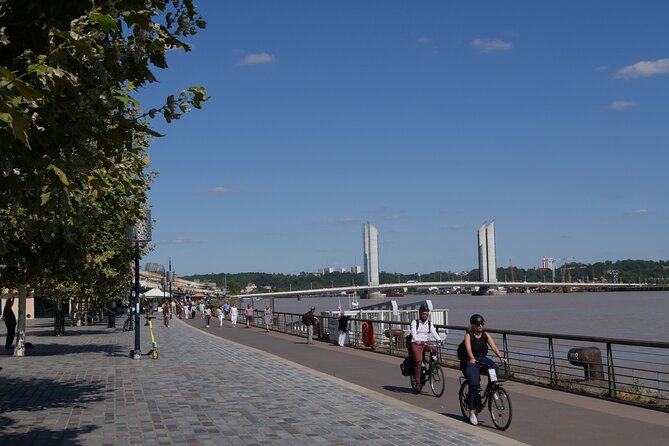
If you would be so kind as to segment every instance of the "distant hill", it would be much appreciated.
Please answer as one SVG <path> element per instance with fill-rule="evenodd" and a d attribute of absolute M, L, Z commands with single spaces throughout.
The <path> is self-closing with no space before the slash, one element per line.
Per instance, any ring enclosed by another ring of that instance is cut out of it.
<path fill-rule="evenodd" d="M 222 273 L 184 276 L 183 279 L 207 282 L 215 282 L 222 287 L 226 282 L 230 293 L 237 294 L 249 284 L 256 284 L 259 292 L 263 290 L 282 291 L 362 285 L 364 278 L 363 274 L 343 273 L 338 272 L 319 275 L 303 272 L 295 275 L 287 274 L 252 272 L 245 273 Z M 616 270 L 620 282 L 628 283 L 635 282 L 643 282 L 657 284 L 669 284 L 669 261 L 623 260 L 599 262 L 592 264 L 574 262 L 561 265 L 555 272 L 555 282 L 565 281 L 578 282 L 592 281 L 593 276 L 597 281 L 612 282 Z M 479 279 L 478 268 L 461 274 L 440 271 L 423 274 L 408 274 L 380 272 L 380 283 L 400 283 L 412 280 L 424 282 L 468 280 L 475 281 Z M 513 268 L 513 272 L 508 268 L 497 268 L 498 281 L 511 281 L 513 277 L 517 281 L 535 282 L 540 281 L 552 281 L 552 272 L 548 270 Z"/>

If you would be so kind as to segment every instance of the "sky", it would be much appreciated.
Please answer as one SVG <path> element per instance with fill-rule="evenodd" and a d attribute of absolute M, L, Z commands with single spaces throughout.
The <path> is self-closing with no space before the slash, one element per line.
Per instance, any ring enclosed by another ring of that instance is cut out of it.
<path fill-rule="evenodd" d="M 141 261 L 167 264 L 169 257 L 177 275 L 248 272 L 287 273 L 312 272 L 321 268 L 363 265 L 362 225 L 369 221 L 379 229 L 380 270 L 405 274 L 476 269 L 478 226 L 495 220 L 498 267 L 534 268 L 545 257 L 588 263 L 624 259 L 669 260 L 669 206 L 667 201 L 669 165 L 669 1 L 634 1 L 543 2 L 531 1 L 325 1 L 195 0 L 208 26 L 190 40 L 192 52 L 170 51 L 167 70 L 156 70 L 160 83 L 149 87 L 138 96 L 145 108 L 161 105 L 166 97 L 192 85 L 204 85 L 211 98 L 203 107 L 168 125 L 157 119 L 153 127 L 166 136 L 155 140 L 150 150 L 151 168 L 159 174 L 148 197 L 153 219 L 153 251 Z"/>

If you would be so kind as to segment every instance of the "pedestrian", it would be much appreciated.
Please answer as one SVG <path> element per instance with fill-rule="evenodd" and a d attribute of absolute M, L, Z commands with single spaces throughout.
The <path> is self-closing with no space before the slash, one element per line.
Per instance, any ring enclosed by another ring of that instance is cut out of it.
<path fill-rule="evenodd" d="M 175 300 L 173 298 L 170 304 L 170 319 L 172 319 L 173 315 L 177 313 L 177 305 Z"/>
<path fill-rule="evenodd" d="M 116 301 L 112 300 L 109 304 L 108 313 L 108 328 L 115 328 L 116 326 Z"/>
<path fill-rule="evenodd" d="M 247 304 L 247 306 L 245 310 L 246 324 L 246 328 L 250 328 L 251 325 L 253 321 L 253 309 L 251 305 L 252 304 Z"/>
<path fill-rule="evenodd" d="M 197 307 L 201 319 L 203 319 L 205 315 L 204 316 L 205 305 L 203 301 L 200 301 L 200 302 Z"/>
<path fill-rule="evenodd" d="M 272 312 L 269 304 L 266 304 L 264 312 L 264 319 L 266 330 L 267 333 L 271 330 L 269 328 L 272 323 Z"/>
<path fill-rule="evenodd" d="M 218 319 L 219 319 L 219 327 L 222 327 L 223 325 L 224 316 L 224 312 L 220 304 L 216 311 Z"/>
<path fill-rule="evenodd" d="M 349 317 L 342 312 L 341 313 L 338 319 L 338 345 L 343 346 L 348 343 L 347 333 L 348 331 L 348 323 Z"/>
<path fill-rule="evenodd" d="M 212 315 L 212 310 L 210 305 L 206 305 L 208 306 L 204 309 L 204 314 L 206 326 L 206 328 L 210 328 L 210 322 Z"/>
<path fill-rule="evenodd" d="M 169 322 L 170 318 L 169 317 L 170 309 L 169 304 L 166 302 L 162 305 L 163 317 L 164 326 L 169 329 Z"/>
<path fill-rule="evenodd" d="M 223 306 L 224 315 L 226 319 L 228 319 L 230 311 L 231 306 L 230 306 L 229 302 L 226 301 L 224 305 Z"/>
<path fill-rule="evenodd" d="M 307 329 L 307 344 L 313 343 L 314 325 L 317 329 L 317 336 L 320 340 L 320 320 L 314 315 L 315 309 L 313 305 L 308 312 L 303 315 L 302 320 L 305 325 Z"/>
<path fill-rule="evenodd" d="M 237 307 L 235 303 L 234 302 L 231 306 L 230 311 L 231 320 L 231 324 L 233 328 L 236 327 L 238 316 L 238 311 Z"/>
<path fill-rule="evenodd" d="M 9 350 L 14 348 L 13 345 L 16 329 L 16 317 L 14 313 L 12 308 L 14 301 L 14 297 L 12 296 L 7 298 L 3 311 L 2 316 L 6 326 L 7 330 L 6 340 L 5 345 L 5 349 Z"/>

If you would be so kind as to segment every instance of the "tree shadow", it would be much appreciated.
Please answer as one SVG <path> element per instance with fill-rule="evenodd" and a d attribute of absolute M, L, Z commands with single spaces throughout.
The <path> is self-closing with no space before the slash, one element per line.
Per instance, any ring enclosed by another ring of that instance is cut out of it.
<path fill-rule="evenodd" d="M 103 345 L 99 344 L 85 344 L 77 345 L 53 343 L 36 344 L 33 349 L 26 349 L 26 356 L 60 356 L 69 354 L 90 353 L 106 353 L 106 355 L 116 357 L 127 356 L 130 349 L 128 345 L 110 344 Z"/>
<path fill-rule="evenodd" d="M 59 430 L 46 428 L 42 426 L 27 426 L 21 424 L 21 412 L 37 412 L 46 410 L 63 408 L 67 409 L 78 408 L 87 409 L 90 403 L 101 401 L 105 398 L 103 385 L 84 383 L 61 382 L 50 379 L 42 379 L 13 377 L 0 382 L 0 431 L 3 444 L 45 444 L 78 445 L 86 444 L 81 436 L 96 430 L 98 426 L 90 425 Z"/>
<path fill-rule="evenodd" d="M 71 428 L 63 430 L 53 430 L 40 427 L 32 427 L 26 432 L 12 432 L 13 427 L 17 422 L 5 416 L 0 416 L 0 428 L 3 444 L 55 444 L 69 446 L 76 446 L 86 444 L 85 440 L 78 438 L 93 431 L 98 427 L 89 425 L 78 428 Z"/>

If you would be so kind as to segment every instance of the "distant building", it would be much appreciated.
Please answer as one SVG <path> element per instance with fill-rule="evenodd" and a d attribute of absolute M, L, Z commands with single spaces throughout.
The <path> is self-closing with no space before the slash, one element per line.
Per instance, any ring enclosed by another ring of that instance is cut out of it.
<path fill-rule="evenodd" d="M 540 269 L 545 269 L 555 271 L 556 267 L 556 259 L 554 258 L 542 258 L 541 260 L 541 264 Z"/>
<path fill-rule="evenodd" d="M 353 266 L 350 268 L 350 272 L 354 274 L 358 274 L 362 272 L 362 268 L 359 266 Z"/>
<path fill-rule="evenodd" d="M 161 264 L 153 262 L 147 262 L 144 270 L 148 272 L 164 275 L 165 271 L 165 266 Z"/>
<path fill-rule="evenodd" d="M 377 228 L 369 222 L 363 225 L 363 248 L 365 283 L 366 285 L 373 286 L 379 285 L 379 261 L 378 238 Z"/>
<path fill-rule="evenodd" d="M 495 233 L 494 221 L 487 224 L 485 223 L 478 229 L 478 249 L 479 259 L 480 281 L 485 282 L 497 282 L 496 271 L 496 256 Z"/>

